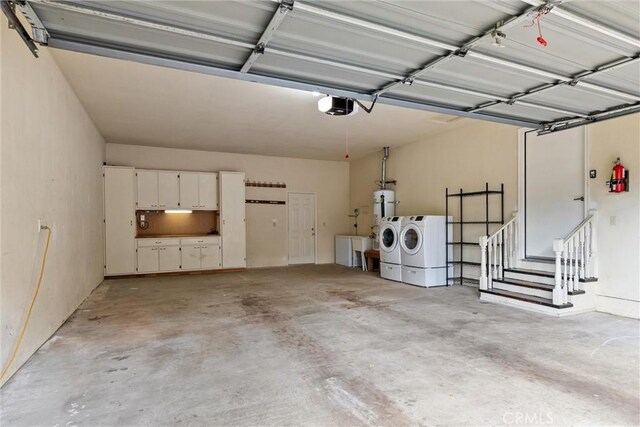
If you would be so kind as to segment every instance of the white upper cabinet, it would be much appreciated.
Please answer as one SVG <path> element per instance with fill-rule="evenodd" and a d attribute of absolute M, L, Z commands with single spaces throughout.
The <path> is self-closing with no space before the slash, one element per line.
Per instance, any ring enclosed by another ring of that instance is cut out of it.
<path fill-rule="evenodd" d="M 137 210 L 146 210 L 188 209 L 193 210 L 218 210 L 218 173 L 196 172 L 161 171 L 145 170 L 137 170 Z"/>
<path fill-rule="evenodd" d="M 180 205 L 182 209 L 203 210 L 218 210 L 218 197 L 217 193 L 218 179 L 218 173 L 180 172 Z"/>
<path fill-rule="evenodd" d="M 139 170 L 136 172 L 137 178 L 137 209 L 148 209 L 155 210 L 159 209 L 158 204 L 158 171 L 153 171 Z"/>
<path fill-rule="evenodd" d="M 179 189 L 180 187 L 180 207 L 183 209 L 193 209 L 191 210 L 199 209 L 199 196 L 198 173 L 190 172 L 180 172 Z"/>
<path fill-rule="evenodd" d="M 217 195 L 218 183 L 218 173 L 198 173 L 199 187 L 199 208 L 206 210 L 218 210 L 218 199 Z"/>
<path fill-rule="evenodd" d="M 179 200 L 179 173 L 175 171 L 158 171 L 158 209 L 176 209 L 180 207 Z"/>

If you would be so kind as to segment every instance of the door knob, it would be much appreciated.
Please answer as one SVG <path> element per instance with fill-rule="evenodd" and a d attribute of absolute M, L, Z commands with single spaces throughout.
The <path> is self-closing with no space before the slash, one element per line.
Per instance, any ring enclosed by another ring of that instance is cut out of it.
<path fill-rule="evenodd" d="M 577 201 L 583 201 L 585 200 L 584 196 L 580 196 L 580 197 L 575 198 L 572 200 Z"/>

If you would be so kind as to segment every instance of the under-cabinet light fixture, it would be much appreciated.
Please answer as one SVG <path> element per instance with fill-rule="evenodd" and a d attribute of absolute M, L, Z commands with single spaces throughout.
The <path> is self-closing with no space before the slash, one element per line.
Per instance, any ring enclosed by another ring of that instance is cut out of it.
<path fill-rule="evenodd" d="M 164 212 L 167 214 L 191 214 L 192 212 L 192 210 L 188 210 L 177 209 L 173 210 L 165 210 Z"/>

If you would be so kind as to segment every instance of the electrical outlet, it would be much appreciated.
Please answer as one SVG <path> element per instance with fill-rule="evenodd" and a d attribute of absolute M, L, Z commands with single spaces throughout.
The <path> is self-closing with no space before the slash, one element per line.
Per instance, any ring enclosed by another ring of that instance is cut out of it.
<path fill-rule="evenodd" d="M 145 215 L 140 215 L 140 221 L 145 221 Z"/>
<path fill-rule="evenodd" d="M 46 228 L 47 225 L 45 221 L 41 219 L 38 219 L 38 227 L 37 231 L 39 232 Z"/>
<path fill-rule="evenodd" d="M 617 221 L 617 220 L 616 216 L 610 216 L 610 224 L 611 226 L 615 226 Z"/>
<path fill-rule="evenodd" d="M 593 179 L 597 177 L 597 172 L 594 168 L 593 170 L 590 170 L 589 175 L 590 173 L 590 178 Z"/>

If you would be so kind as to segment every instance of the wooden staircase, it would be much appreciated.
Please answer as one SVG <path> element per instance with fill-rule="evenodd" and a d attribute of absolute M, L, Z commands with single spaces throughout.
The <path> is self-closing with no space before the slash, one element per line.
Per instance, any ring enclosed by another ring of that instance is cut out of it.
<path fill-rule="evenodd" d="M 595 287 L 593 283 L 598 279 L 580 279 L 580 285 L 578 289 L 568 291 L 568 299 L 567 303 L 554 304 L 553 295 L 555 276 L 554 272 L 529 266 L 527 261 L 521 261 L 520 264 L 526 267 L 505 268 L 503 277 L 493 280 L 492 289 L 480 290 L 480 300 L 512 306 L 527 310 L 560 317 L 568 315 L 586 312 L 595 310 Z"/>
<path fill-rule="evenodd" d="M 516 216 L 493 235 L 480 238 L 482 253 L 480 285 L 480 300 L 507 305 L 558 317 L 595 310 L 595 283 L 597 279 L 597 264 L 595 238 L 595 213 L 586 219 L 564 239 L 558 239 L 553 242 L 556 258 L 518 260 L 518 220 Z"/>

